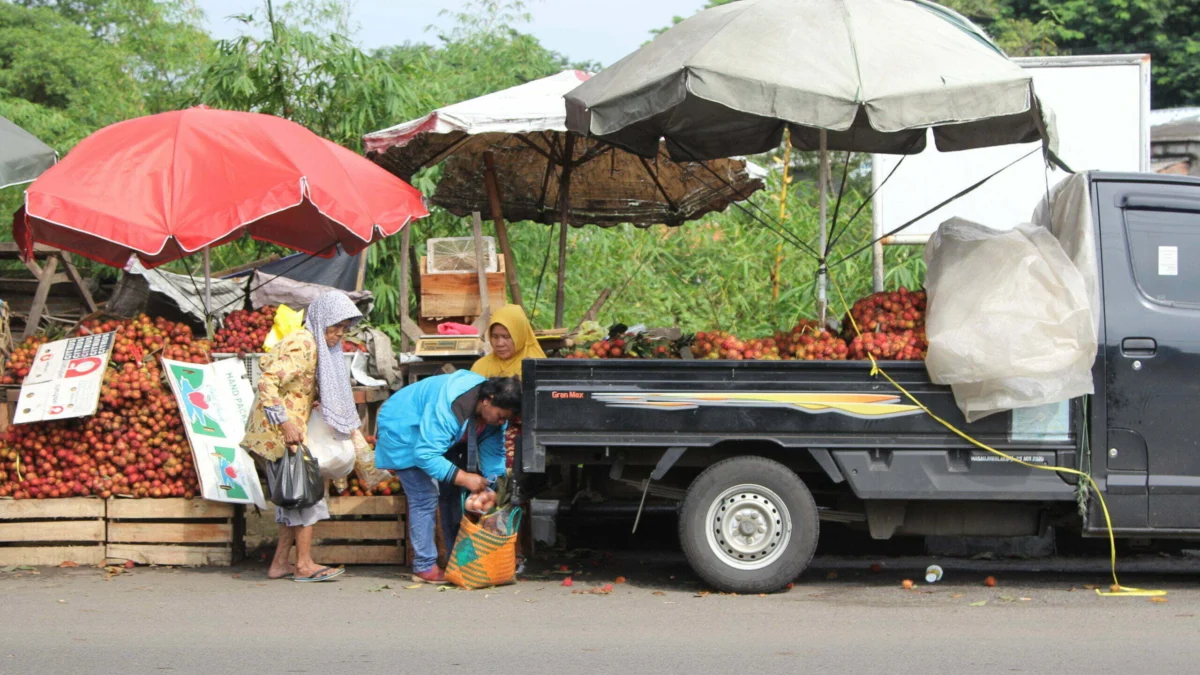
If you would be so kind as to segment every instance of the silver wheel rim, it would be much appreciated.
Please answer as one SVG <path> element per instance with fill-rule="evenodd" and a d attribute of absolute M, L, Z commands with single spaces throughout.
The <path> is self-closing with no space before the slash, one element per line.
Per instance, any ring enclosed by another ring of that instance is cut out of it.
<path fill-rule="evenodd" d="M 711 549 L 723 563 L 740 570 L 757 570 L 771 565 L 782 555 L 790 540 L 792 525 L 789 512 L 782 499 L 773 491 L 760 485 L 742 484 L 727 489 L 710 505 L 705 522 L 707 541 Z"/>

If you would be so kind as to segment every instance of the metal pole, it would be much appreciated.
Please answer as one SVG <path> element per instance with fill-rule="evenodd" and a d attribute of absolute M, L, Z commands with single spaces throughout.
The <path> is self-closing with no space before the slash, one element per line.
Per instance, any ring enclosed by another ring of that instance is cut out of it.
<path fill-rule="evenodd" d="M 212 317 L 211 282 L 210 248 L 206 245 L 203 249 L 203 260 L 205 279 L 204 309 L 206 330 L 208 339 L 213 339 L 214 335 Z"/>
<path fill-rule="evenodd" d="M 401 233 L 400 288 L 399 309 L 403 320 L 408 318 L 411 322 L 410 311 L 410 266 L 409 254 L 411 243 L 411 225 L 406 225 Z M 408 352 L 410 344 L 410 337 L 407 331 L 402 331 L 400 346 L 400 352 Z"/>
<path fill-rule="evenodd" d="M 575 135 L 568 132 L 564 143 L 563 166 L 560 185 L 560 221 L 559 258 L 557 276 L 557 284 L 554 327 L 558 329 L 564 327 L 565 287 L 565 266 L 567 247 L 570 179 L 573 167 L 572 163 L 575 140 Z"/>
<path fill-rule="evenodd" d="M 819 149 L 820 155 L 819 176 L 819 252 L 821 257 L 819 261 L 817 291 L 817 308 L 821 328 L 825 329 L 827 313 L 827 275 L 826 258 L 827 237 L 829 161 L 826 130 L 821 129 L 819 133 Z"/>
<path fill-rule="evenodd" d="M 883 173 L 880 169 L 876 160 L 877 155 L 872 158 L 872 190 L 875 195 L 872 205 L 872 240 L 878 240 L 884 232 L 883 227 L 883 215 L 879 206 L 878 192 L 881 187 Z M 884 247 L 881 241 L 877 241 L 873 246 L 873 292 L 878 293 L 884 291 L 885 273 Z"/>

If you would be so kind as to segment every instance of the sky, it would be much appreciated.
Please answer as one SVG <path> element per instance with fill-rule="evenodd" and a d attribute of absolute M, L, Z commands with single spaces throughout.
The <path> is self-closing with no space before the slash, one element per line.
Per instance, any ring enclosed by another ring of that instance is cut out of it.
<path fill-rule="evenodd" d="M 533 22 L 520 26 L 521 31 L 535 35 L 544 46 L 567 56 L 573 61 L 595 61 L 606 67 L 641 46 L 650 36 L 649 30 L 670 25 L 673 16 L 689 16 L 706 4 L 704 0 L 531 0 L 528 9 L 533 15 Z M 454 10 L 461 6 L 461 0 L 354 0 L 353 19 L 359 29 L 356 39 L 367 49 L 407 42 L 433 42 L 435 35 L 425 29 L 430 25 L 446 25 L 448 19 L 437 16 L 441 10 Z M 219 38 L 234 37 L 238 32 L 238 23 L 226 20 L 231 15 L 248 13 L 262 7 L 262 0 L 196 0 L 204 11 L 212 34 Z"/>

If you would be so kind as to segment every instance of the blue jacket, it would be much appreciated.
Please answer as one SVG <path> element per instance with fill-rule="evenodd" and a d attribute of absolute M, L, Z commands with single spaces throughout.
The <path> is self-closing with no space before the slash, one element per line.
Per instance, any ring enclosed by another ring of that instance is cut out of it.
<path fill-rule="evenodd" d="M 463 369 L 452 374 L 429 377 L 396 392 L 380 407 L 377 422 L 376 464 L 379 468 L 397 470 L 417 467 L 439 482 L 452 482 L 458 468 L 443 456 L 463 437 L 468 425 L 474 424 L 473 409 L 465 421 L 460 421 L 452 407 L 458 398 L 484 382 L 486 378 Z M 489 426 L 478 433 L 479 472 L 486 478 L 492 479 L 505 473 L 504 427 Z"/>

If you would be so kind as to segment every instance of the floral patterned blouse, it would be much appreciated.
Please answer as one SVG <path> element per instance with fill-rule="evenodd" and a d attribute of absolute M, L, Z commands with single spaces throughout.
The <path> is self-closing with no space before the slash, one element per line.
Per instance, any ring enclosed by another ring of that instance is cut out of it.
<path fill-rule="evenodd" d="M 261 374 L 257 387 L 257 395 L 241 446 L 271 462 L 282 457 L 286 445 L 281 428 L 272 423 L 265 408 L 282 409 L 288 419 L 293 421 L 304 431 L 317 396 L 316 370 L 317 366 L 316 341 L 310 331 L 301 329 L 293 332 L 282 339 L 271 352 L 260 359 Z"/>
<path fill-rule="evenodd" d="M 257 389 L 257 394 L 241 447 L 272 462 L 282 457 L 286 445 L 282 431 L 277 422 L 292 420 L 298 425 L 302 433 L 306 433 L 308 420 L 319 397 L 316 375 L 318 357 L 316 340 L 308 330 L 301 329 L 287 335 L 260 362 L 261 373 Z M 356 470 L 373 469 L 373 461 L 365 462 L 371 450 L 359 428 L 350 435 L 357 457 Z"/>

